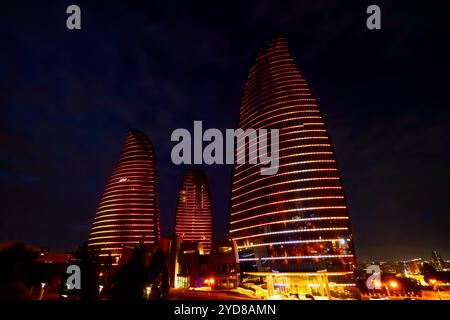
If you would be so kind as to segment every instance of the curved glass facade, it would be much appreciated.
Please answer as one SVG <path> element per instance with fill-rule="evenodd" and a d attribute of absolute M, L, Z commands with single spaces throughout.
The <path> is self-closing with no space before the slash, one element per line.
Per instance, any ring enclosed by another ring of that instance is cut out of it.
<path fill-rule="evenodd" d="M 239 121 L 239 129 L 279 129 L 279 166 L 277 174 L 264 176 L 260 174 L 260 164 L 236 164 L 233 170 L 228 238 L 236 241 L 242 271 L 254 271 L 307 272 L 323 270 L 332 271 L 353 271 L 355 262 L 351 230 L 347 205 L 340 174 L 331 141 L 324 120 L 305 80 L 297 68 L 291 55 L 285 38 L 275 38 L 266 44 L 260 51 L 248 74 L 241 105 Z M 249 145 L 253 141 L 246 141 L 247 150 Z"/>
<path fill-rule="evenodd" d="M 100 250 L 100 256 L 104 257 L 110 255 L 117 260 L 122 255 L 123 246 L 133 247 L 140 243 L 147 245 L 153 245 L 159 243 L 160 235 L 159 208 L 159 196 L 158 191 L 155 153 L 152 143 L 144 133 L 134 129 L 130 129 L 126 137 L 117 163 L 107 183 L 95 215 L 88 241 L 88 248 Z"/>
<path fill-rule="evenodd" d="M 212 216 L 212 211 L 210 195 L 208 183 L 205 174 L 199 170 L 187 170 L 183 177 L 179 193 L 176 210 L 175 233 L 181 240 L 188 241 L 198 241 L 203 249 L 205 254 L 209 254 L 211 249 L 213 221 Z"/>

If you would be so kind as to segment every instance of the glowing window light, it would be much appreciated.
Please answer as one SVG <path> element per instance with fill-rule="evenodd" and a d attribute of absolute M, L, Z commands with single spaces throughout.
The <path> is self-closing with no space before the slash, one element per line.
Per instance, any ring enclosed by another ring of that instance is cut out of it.
<path fill-rule="evenodd" d="M 280 148 L 278 152 L 282 153 L 289 150 L 296 149 L 306 148 L 321 147 L 330 147 L 330 144 L 309 144 L 305 145 L 299 145 L 287 147 Z M 249 159 L 249 163 L 252 163 L 252 161 L 256 161 L 258 159 L 258 155 L 259 151 L 263 148 L 256 148 L 256 150 L 248 153 Z M 255 155 L 250 158 L 250 155 L 255 154 L 256 152 L 256 155 Z M 271 144 L 267 146 L 272 146 L 272 144 Z"/>
<path fill-rule="evenodd" d="M 321 200 L 342 199 L 345 197 L 341 196 L 319 196 L 317 197 L 309 197 L 301 198 L 289 199 L 277 201 L 272 202 L 254 206 L 244 210 L 236 211 L 231 215 L 235 215 L 250 211 L 259 208 L 276 205 L 281 203 L 285 203 L 303 201 Z"/>
<path fill-rule="evenodd" d="M 300 208 L 288 209 L 273 211 L 262 214 L 260 214 L 245 218 L 237 220 L 232 221 L 229 223 L 234 224 L 239 223 L 244 221 L 253 220 L 259 218 L 277 214 L 284 213 L 300 211 L 310 211 L 319 210 L 340 209 L 347 209 L 347 207 L 345 206 L 322 206 L 320 207 L 310 207 Z"/>
<path fill-rule="evenodd" d="M 281 168 L 296 165 L 308 164 L 315 163 L 321 163 L 319 162 L 328 163 L 335 163 L 335 160 L 333 159 L 323 159 L 321 160 L 310 160 L 296 161 L 292 161 L 288 163 L 282 163 L 277 167 Z M 255 167 L 249 167 L 247 168 L 238 172 L 236 172 L 235 177 L 237 177 L 245 173 L 250 170 L 255 170 Z M 284 156 L 283 159 L 288 158 L 287 156 Z M 327 153 L 330 155 L 332 155 L 332 153 Z"/>
<path fill-rule="evenodd" d="M 290 142 L 300 141 L 305 140 L 316 140 L 320 139 L 324 140 L 328 140 L 330 138 L 327 136 L 316 136 L 298 137 L 291 139 L 284 139 L 284 137 L 293 135 L 295 136 L 299 133 L 303 133 L 307 130 L 300 130 L 288 132 L 284 131 L 279 133 L 281 138 L 281 144 L 286 144 Z M 270 133 L 269 129 L 266 133 L 259 133 L 258 137 L 254 139 L 251 139 L 250 144 L 246 141 L 246 143 L 238 143 L 245 138 L 244 137 L 238 141 L 237 147 L 236 149 L 236 153 L 242 152 L 243 150 L 252 149 L 252 147 L 256 146 L 262 142 L 260 141 L 265 141 L 268 139 L 266 138 Z M 324 132 L 325 130 L 308 130 L 306 131 L 319 132 Z"/>
<path fill-rule="evenodd" d="M 291 154 L 287 156 L 282 155 L 277 158 L 272 158 L 272 160 L 277 160 L 285 159 L 291 157 L 305 156 L 314 155 L 331 155 L 334 153 L 330 152 L 307 152 L 303 153 L 299 153 Z M 237 164 L 236 167 L 236 169 L 238 169 L 246 164 Z M 253 166 L 258 166 L 257 164 Z"/>
<path fill-rule="evenodd" d="M 243 259 L 239 258 L 239 261 L 248 261 L 269 260 L 282 260 L 303 259 L 320 259 L 341 258 L 351 258 L 353 257 L 352 253 L 347 255 L 313 255 L 293 256 L 273 257 L 250 258 L 245 258 Z"/>
<path fill-rule="evenodd" d="M 304 113 L 306 111 L 301 112 L 297 111 L 293 111 L 281 113 L 284 108 L 285 107 L 280 107 L 280 109 L 276 110 L 272 110 L 264 113 L 254 118 L 250 117 L 244 121 L 242 121 L 241 125 L 246 125 L 247 121 L 250 125 L 254 123 L 257 124 L 255 125 L 269 121 L 269 120 L 281 117 L 288 115 L 296 115 L 300 113 Z M 322 119 L 322 117 L 320 116 L 315 116 L 309 115 L 311 116 L 302 116 L 301 119 Z M 315 100 L 313 99 L 292 99 L 292 102 L 298 102 L 302 101 Z M 278 102 L 273 104 L 273 106 L 285 104 L 287 103 L 284 101 L 282 102 Z M 265 119 L 257 122 L 255 123 L 255 121 L 264 117 L 265 117 Z M 272 116 L 267 116 L 270 115 Z"/>
<path fill-rule="evenodd" d="M 286 172 L 278 173 L 276 178 L 279 178 L 281 176 L 297 174 L 303 173 L 318 172 L 322 172 L 337 171 L 337 168 L 318 168 L 314 169 L 309 169 L 290 171 Z M 243 187 L 248 187 L 248 186 L 256 183 L 260 183 L 261 181 L 266 180 L 272 178 L 272 179 L 274 178 L 270 176 L 266 176 L 258 179 L 251 179 L 251 181 L 244 185 L 244 186 L 236 188 L 236 190 Z M 243 177 L 242 179 L 234 181 L 233 184 L 237 184 L 241 182 L 241 181 L 245 179 Z M 251 177 L 258 173 L 258 171 L 247 176 L 246 179 L 248 179 L 248 177 Z"/>
<path fill-rule="evenodd" d="M 265 104 L 271 101 L 276 100 L 280 100 L 289 98 L 289 97 L 298 95 L 312 97 L 311 93 L 308 88 L 304 87 L 298 88 L 291 88 L 289 89 L 284 88 L 279 90 L 280 94 L 276 96 L 273 95 L 273 91 L 269 88 L 263 91 L 262 91 L 260 95 L 253 95 L 246 98 L 247 99 L 245 105 L 247 109 L 245 115 L 243 112 L 243 117 L 247 116 L 252 113 L 252 109 L 256 107 L 256 104 Z M 296 94 L 295 92 L 301 92 Z"/>
<path fill-rule="evenodd" d="M 305 218 L 282 220 L 270 222 L 263 223 L 255 225 L 248 226 L 235 229 L 231 229 L 229 232 L 231 233 L 245 230 L 260 227 L 268 226 L 278 224 L 296 223 L 301 222 L 315 221 L 328 220 L 347 220 L 350 218 L 346 216 L 332 216 L 330 217 L 323 217 Z"/>
<path fill-rule="evenodd" d="M 333 227 L 331 228 L 325 228 L 303 229 L 297 229 L 278 231 L 271 232 L 259 233 L 253 235 L 249 235 L 241 237 L 232 238 L 232 240 L 239 240 L 252 238 L 257 237 L 263 237 L 267 236 L 283 234 L 292 233 L 309 233 L 314 232 L 335 231 L 345 231 L 349 229 L 346 227 Z"/>
<path fill-rule="evenodd" d="M 254 189 L 238 195 L 239 196 L 232 197 L 232 200 L 239 198 L 246 195 L 250 193 L 254 193 L 255 191 L 259 191 L 263 189 L 272 188 L 275 186 L 279 186 L 289 184 L 303 182 L 317 181 L 332 180 L 340 180 L 340 178 L 338 177 L 321 177 L 319 178 L 314 178 L 298 179 L 286 181 L 275 183 L 257 188 L 254 188 Z"/>
<path fill-rule="evenodd" d="M 294 102 L 307 101 L 305 100 L 312 101 L 316 100 L 313 98 L 304 98 L 306 97 L 310 97 L 310 94 L 300 93 L 295 93 L 284 96 L 281 98 L 272 99 L 268 99 L 269 103 L 263 107 L 264 115 L 280 112 L 276 109 L 271 109 L 275 106 L 282 104 L 288 104 Z M 282 108 L 288 110 L 294 109 L 296 113 L 319 113 L 319 111 L 315 109 L 307 110 L 299 110 L 297 105 L 291 106 L 293 105 L 287 105 Z M 248 113 L 247 116 L 242 118 L 243 121 L 246 121 L 252 117 Z M 263 115 L 259 115 L 258 118 L 262 116 Z"/>
<path fill-rule="evenodd" d="M 253 244 L 238 246 L 238 249 L 246 248 L 259 247 L 263 246 L 282 245 L 296 244 L 307 243 L 311 243 L 330 242 L 337 241 L 340 239 L 314 239 L 310 240 L 293 240 L 287 241 L 269 242 L 258 244 Z"/>

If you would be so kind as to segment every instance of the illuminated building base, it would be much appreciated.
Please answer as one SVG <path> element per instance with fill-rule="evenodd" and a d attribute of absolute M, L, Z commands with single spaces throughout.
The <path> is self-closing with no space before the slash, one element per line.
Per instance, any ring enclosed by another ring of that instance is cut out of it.
<path fill-rule="evenodd" d="M 358 299 L 360 296 L 355 284 L 352 280 L 352 272 L 320 272 L 292 272 L 286 273 L 264 272 L 245 272 L 246 278 L 242 281 L 241 286 L 246 293 L 252 293 L 256 298 L 277 299 L 288 299 L 292 300 L 303 299 Z"/>

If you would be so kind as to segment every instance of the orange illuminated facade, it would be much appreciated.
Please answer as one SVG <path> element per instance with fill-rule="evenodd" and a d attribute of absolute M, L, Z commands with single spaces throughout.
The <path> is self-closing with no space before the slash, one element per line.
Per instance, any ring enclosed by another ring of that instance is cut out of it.
<path fill-rule="evenodd" d="M 183 177 L 178 197 L 176 210 L 175 233 L 180 240 L 185 241 L 198 241 L 205 254 L 209 254 L 211 249 L 213 221 L 212 216 L 212 211 L 210 195 L 208 183 L 205 174 L 199 170 L 187 170 Z"/>
<path fill-rule="evenodd" d="M 159 244 L 160 234 L 159 209 L 159 197 L 157 183 L 156 160 L 153 146 L 146 134 L 134 129 L 130 129 L 126 137 L 117 163 L 109 179 L 97 209 L 89 237 L 88 248 L 99 250 L 100 256 L 105 257 L 109 255 L 117 262 L 121 255 L 124 247 L 133 247 L 140 243 L 149 246 L 153 246 Z"/>
<path fill-rule="evenodd" d="M 233 169 L 228 238 L 236 241 L 242 272 L 313 272 L 320 271 L 352 273 L 355 263 L 352 235 L 347 205 L 340 173 L 329 134 L 315 98 L 313 97 L 306 81 L 295 64 L 290 52 L 285 38 L 279 37 L 268 42 L 260 51 L 248 74 L 241 105 L 239 121 L 239 129 L 279 129 L 279 169 L 275 175 L 260 175 L 261 164 L 236 164 Z M 337 278 L 329 281 L 346 282 Z M 248 150 L 249 141 L 245 141 Z"/>

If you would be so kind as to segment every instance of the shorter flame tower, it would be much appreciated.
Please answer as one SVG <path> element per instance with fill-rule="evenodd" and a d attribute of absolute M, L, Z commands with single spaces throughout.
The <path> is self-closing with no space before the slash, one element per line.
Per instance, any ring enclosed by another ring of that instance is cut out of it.
<path fill-rule="evenodd" d="M 157 185 L 157 178 L 155 152 L 152 143 L 144 133 L 134 129 L 130 129 L 126 137 L 117 163 L 109 179 L 97 209 L 89 237 L 88 244 L 89 249 L 99 250 L 101 258 L 111 255 L 116 262 L 122 254 L 123 247 L 133 247 L 140 243 L 151 246 L 159 243 L 160 235 L 159 208 L 159 197 Z"/>
<path fill-rule="evenodd" d="M 183 241 L 198 241 L 205 254 L 209 254 L 211 249 L 212 237 L 212 227 L 213 225 L 211 201 L 208 183 L 205 175 L 201 170 L 191 170 L 185 171 L 180 189 L 176 209 L 175 234 Z"/>

